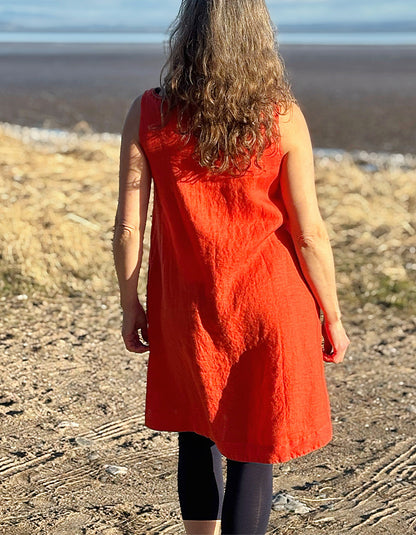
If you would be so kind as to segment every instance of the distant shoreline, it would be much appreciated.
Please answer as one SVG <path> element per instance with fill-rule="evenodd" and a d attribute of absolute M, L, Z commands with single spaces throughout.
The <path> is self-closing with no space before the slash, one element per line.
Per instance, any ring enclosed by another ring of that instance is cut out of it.
<path fill-rule="evenodd" d="M 5 44 L 108 44 L 116 45 L 121 44 L 127 45 L 144 44 L 157 44 L 161 46 L 169 39 L 167 33 L 162 31 L 152 32 L 144 31 L 131 32 L 111 31 L 113 32 L 97 31 L 92 32 L 84 31 L 0 31 L 0 43 Z M 347 45 L 356 46 L 416 46 L 416 31 L 379 31 L 375 30 L 365 31 L 351 31 L 344 29 L 327 31 L 315 29 L 306 31 L 284 30 L 278 32 L 278 40 L 281 45 L 321 45 L 343 46 Z"/>
<path fill-rule="evenodd" d="M 162 42 L 122 43 L 106 43 L 94 42 L 88 43 L 56 42 L 0 42 L 0 56 L 26 53 L 39 54 L 79 53 L 92 52 L 102 53 L 115 51 L 119 53 L 124 52 L 143 52 L 164 54 L 167 45 L 167 41 Z M 380 52 L 392 49 L 396 52 L 405 51 L 416 51 L 416 37 L 415 44 L 330 44 L 286 43 L 278 43 L 279 50 L 315 50 L 319 52 L 327 50 L 337 50 L 341 52 L 355 52 L 362 48 L 368 51 Z"/>
<path fill-rule="evenodd" d="M 374 46 L 280 45 L 280 51 L 285 62 L 292 87 L 309 125 L 313 146 L 329 149 L 358 150 L 393 153 L 414 153 L 416 134 L 416 79 L 412 67 L 416 61 L 416 46 Z M 81 121 L 86 121 L 95 132 L 119 133 L 131 102 L 145 90 L 160 85 L 160 71 L 165 59 L 164 46 L 155 44 L 142 45 L 112 44 L 101 45 L 69 44 L 10 44 L 0 46 L 0 98 L 2 102 L 0 121 L 29 126 L 70 130 Z"/>

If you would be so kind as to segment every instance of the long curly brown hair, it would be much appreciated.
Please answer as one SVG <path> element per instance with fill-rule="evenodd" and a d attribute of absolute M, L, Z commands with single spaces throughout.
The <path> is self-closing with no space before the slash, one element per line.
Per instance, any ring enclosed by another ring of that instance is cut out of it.
<path fill-rule="evenodd" d="M 234 175 L 244 173 L 249 167 L 254 155 L 257 166 L 265 149 L 280 137 L 275 115 L 285 112 L 294 100 L 287 78 L 283 61 L 278 51 L 275 39 L 276 29 L 272 23 L 264 0 L 183 0 L 178 15 L 171 27 L 168 58 L 161 74 L 162 99 L 167 105 L 167 114 L 162 113 L 162 125 L 173 108 L 178 108 L 178 129 L 182 134 L 197 137 L 195 155 L 201 166 L 209 168 L 214 173 L 228 172 Z"/>

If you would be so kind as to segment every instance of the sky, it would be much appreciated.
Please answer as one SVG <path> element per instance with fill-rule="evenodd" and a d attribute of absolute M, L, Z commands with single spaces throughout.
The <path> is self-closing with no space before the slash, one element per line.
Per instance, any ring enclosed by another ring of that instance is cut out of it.
<path fill-rule="evenodd" d="M 72 26 L 82 29 L 92 25 L 151 28 L 166 29 L 177 13 L 181 0 L 2 0 L 0 6 L 0 29 L 13 29 L 17 26 L 28 29 L 51 27 Z M 416 22 L 416 0 L 266 0 L 273 20 L 277 26 L 282 24 L 345 23 L 380 23 L 400 21 Z"/>

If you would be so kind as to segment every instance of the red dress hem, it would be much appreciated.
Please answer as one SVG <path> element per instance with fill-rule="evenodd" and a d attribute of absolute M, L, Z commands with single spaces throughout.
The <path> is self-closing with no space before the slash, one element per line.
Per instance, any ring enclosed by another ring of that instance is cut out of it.
<path fill-rule="evenodd" d="M 281 452 L 276 451 L 276 446 L 269 447 L 246 443 L 225 442 L 217 441 L 212 434 L 194 426 L 174 426 L 153 424 L 149 419 L 146 419 L 146 427 L 153 430 L 168 432 L 194 432 L 210 439 L 215 443 L 218 449 L 223 456 L 229 459 L 241 462 L 253 462 L 269 464 L 283 463 L 308 454 L 325 446 L 333 439 L 333 431 L 332 422 L 322 427 L 313 433 L 308 433 L 308 439 L 305 441 L 305 435 L 298 436 L 297 439 L 289 440 L 285 448 Z"/>

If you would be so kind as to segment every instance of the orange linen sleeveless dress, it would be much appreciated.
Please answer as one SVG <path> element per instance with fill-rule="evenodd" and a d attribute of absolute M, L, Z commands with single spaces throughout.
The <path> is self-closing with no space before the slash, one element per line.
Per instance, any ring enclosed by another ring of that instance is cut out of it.
<path fill-rule="evenodd" d="M 226 175 L 213 178 L 192 156 L 195 140 L 186 145 L 176 130 L 176 112 L 162 129 L 155 128 L 160 122 L 161 97 L 152 88 L 142 95 L 139 140 L 149 163 L 154 183 L 154 197 L 146 304 L 148 320 L 149 349 L 145 417 L 145 425 L 152 429 L 166 431 L 192 431 L 213 439 L 222 454 L 230 459 L 245 462 L 278 463 L 306 454 L 327 444 L 332 438 L 331 414 L 324 370 L 319 307 L 302 273 L 287 226 L 287 216 L 279 187 L 279 171 L 282 159 L 280 147 L 275 145 L 265 151 L 260 169 L 253 164 L 244 177 L 232 178 Z"/>

